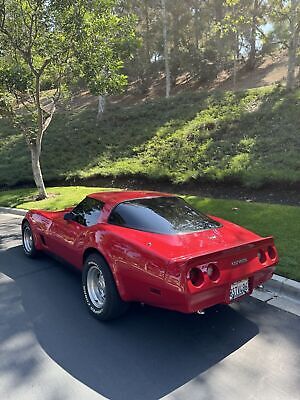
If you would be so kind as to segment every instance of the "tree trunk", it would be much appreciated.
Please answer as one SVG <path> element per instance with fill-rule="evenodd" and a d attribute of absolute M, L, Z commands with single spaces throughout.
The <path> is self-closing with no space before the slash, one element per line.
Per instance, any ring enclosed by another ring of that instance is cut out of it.
<path fill-rule="evenodd" d="M 171 80 L 170 74 L 169 57 L 168 41 L 167 26 L 166 2 L 166 1 L 167 0 L 161 0 L 162 11 L 163 21 L 163 32 L 164 50 L 165 66 L 166 86 L 166 98 L 169 98 L 170 94 Z"/>
<path fill-rule="evenodd" d="M 235 36 L 235 41 L 234 58 L 233 75 L 233 90 L 236 90 L 236 86 L 237 70 L 239 55 L 240 48 L 239 47 L 239 33 L 237 32 Z"/>
<path fill-rule="evenodd" d="M 224 44 L 225 40 L 219 32 L 216 37 L 216 46 L 218 57 L 219 70 L 223 70 L 224 68 L 224 60 L 226 52 L 226 47 Z M 223 0 L 214 0 L 213 5 L 214 3 L 214 13 L 215 19 L 218 24 L 222 24 L 222 23 L 224 16 L 224 4 Z"/>
<path fill-rule="evenodd" d="M 223 0 L 215 0 L 214 3 L 215 17 L 217 22 L 220 22 L 224 17 L 224 4 Z"/>
<path fill-rule="evenodd" d="M 297 52 L 299 40 L 299 31 L 295 31 L 293 37 L 291 37 L 288 50 L 288 65 L 287 82 L 286 86 L 288 90 L 292 90 L 296 85 L 296 78 L 297 56 Z"/>
<path fill-rule="evenodd" d="M 297 79 L 296 77 L 297 81 L 296 84 L 299 88 L 300 84 L 300 68 L 299 64 L 297 64 L 298 70 Z"/>
<path fill-rule="evenodd" d="M 233 74 L 233 90 L 237 89 L 236 88 L 236 75 L 237 67 L 236 52 L 234 55 L 234 59 Z"/>
<path fill-rule="evenodd" d="M 47 194 L 44 183 L 40 165 L 40 149 L 38 145 L 33 143 L 30 147 L 31 156 L 32 168 L 33 175 L 36 186 L 38 190 L 38 198 L 39 200 L 47 198 Z"/>
<path fill-rule="evenodd" d="M 145 43 L 145 47 L 147 62 L 147 73 L 150 72 L 151 68 L 151 63 L 150 44 L 150 24 L 149 9 L 148 0 L 146 0 L 145 3 L 145 16 L 146 26 Z"/>
<path fill-rule="evenodd" d="M 200 36 L 199 27 L 200 11 L 198 3 L 198 0 L 194 1 L 194 26 L 195 44 L 195 48 L 197 52 L 199 48 L 199 40 Z"/>
<path fill-rule="evenodd" d="M 256 50 L 257 20 L 257 16 L 258 0 L 254 0 L 253 2 L 252 19 L 250 37 L 250 48 L 249 57 L 247 62 L 247 66 L 249 70 L 253 70 L 255 68 L 256 60 Z"/>
<path fill-rule="evenodd" d="M 101 95 L 99 95 L 98 98 L 98 105 L 97 118 L 97 122 L 101 120 L 105 111 L 106 101 L 106 100 L 105 96 Z"/>
<path fill-rule="evenodd" d="M 43 111 L 41 106 L 40 97 L 40 75 L 36 75 L 35 100 L 37 110 L 38 118 L 38 130 L 36 139 L 30 144 L 31 157 L 32 165 L 32 170 L 35 183 L 38 190 L 38 199 L 43 199 L 47 198 L 47 194 L 44 183 L 41 169 L 40 164 L 41 145 L 44 131 L 46 130 L 52 118 L 52 116 L 55 110 L 55 105 L 53 102 L 53 108 L 45 122 L 44 123 Z"/>
<path fill-rule="evenodd" d="M 295 86 L 296 82 L 296 76 L 295 76 L 297 57 L 297 53 L 299 38 L 299 26 L 297 26 L 298 21 L 297 20 L 297 14 L 296 10 L 297 4 L 297 0 L 291 0 L 291 8 L 290 31 L 290 37 L 288 51 L 288 65 L 287 82 L 286 86 L 288 90 L 292 90 Z"/>
<path fill-rule="evenodd" d="M 295 45 L 290 43 L 290 45 L 288 51 L 288 65 L 287 82 L 286 87 L 288 90 L 292 90 L 295 86 L 296 80 L 295 74 L 296 64 L 296 50 Z"/>
<path fill-rule="evenodd" d="M 172 87 L 176 87 L 176 80 L 180 70 L 180 62 L 179 47 L 180 37 L 179 26 L 180 24 L 179 19 L 179 15 L 176 9 L 172 9 L 171 11 L 172 19 L 171 29 L 170 30 L 172 29 L 172 40 L 173 44 L 172 49 L 170 52 L 170 67 L 171 83 Z"/>

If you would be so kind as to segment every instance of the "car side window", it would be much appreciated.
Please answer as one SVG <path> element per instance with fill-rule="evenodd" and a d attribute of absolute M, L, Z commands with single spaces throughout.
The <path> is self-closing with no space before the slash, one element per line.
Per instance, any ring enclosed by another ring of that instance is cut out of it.
<path fill-rule="evenodd" d="M 115 225 L 124 226 L 126 225 L 126 221 L 122 217 L 116 210 L 113 210 L 110 215 L 109 218 L 108 222 Z"/>
<path fill-rule="evenodd" d="M 73 214 L 75 214 L 75 221 L 82 225 L 89 227 L 94 225 L 97 224 L 103 208 L 104 204 L 104 203 L 98 200 L 88 197 L 86 197 L 83 201 L 78 204 L 72 211 Z"/>

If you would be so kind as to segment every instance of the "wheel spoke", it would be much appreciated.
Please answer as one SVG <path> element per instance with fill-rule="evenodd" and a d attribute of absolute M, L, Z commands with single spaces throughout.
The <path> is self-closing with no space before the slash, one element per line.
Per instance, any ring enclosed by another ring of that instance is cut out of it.
<path fill-rule="evenodd" d="M 106 296 L 105 289 L 105 282 L 103 274 L 98 265 L 94 264 L 90 267 L 90 268 L 87 275 L 87 288 L 90 299 L 94 306 L 98 308 L 103 308 L 105 302 Z"/>
<path fill-rule="evenodd" d="M 23 242 L 24 248 L 27 253 L 29 253 L 32 251 L 33 245 L 33 239 L 31 230 L 29 226 L 25 226 L 24 230 L 23 231 Z"/>

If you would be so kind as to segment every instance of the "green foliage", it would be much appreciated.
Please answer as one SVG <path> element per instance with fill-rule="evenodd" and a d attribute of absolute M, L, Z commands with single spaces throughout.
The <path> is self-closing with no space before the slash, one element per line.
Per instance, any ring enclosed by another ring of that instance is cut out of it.
<path fill-rule="evenodd" d="M 277 273 L 292 279 L 300 280 L 300 267 L 298 261 L 300 257 L 300 248 L 298 244 L 298 239 L 300 235 L 300 211 L 299 207 L 276 205 L 257 203 L 248 203 L 243 201 L 231 200 L 225 200 L 206 198 L 205 199 L 194 196 L 184 196 L 193 206 L 201 211 L 227 219 L 251 230 L 263 236 L 268 236 L 273 235 L 280 255 L 280 263 L 277 269 Z M 33 201 L 33 197 L 38 193 L 33 189 L 26 189 L 6 191 L 0 191 L 0 206 L 16 207 L 28 209 L 33 208 L 56 210 L 63 209 L 75 205 L 89 193 L 111 189 L 107 188 L 70 186 L 72 187 L 53 187 L 49 188 L 50 197 L 48 199 L 39 201 Z"/>
<path fill-rule="evenodd" d="M 124 59 L 130 59 L 137 43 L 135 36 L 135 30 L 136 20 L 133 14 L 127 14 L 117 10 L 118 1 L 107 0 L 101 2 L 97 1 L 91 2 L 90 11 L 84 15 L 84 21 L 83 28 L 78 35 L 78 45 L 75 53 L 78 61 L 75 71 L 84 79 L 92 93 L 105 95 L 116 93 L 123 89 L 127 83 L 127 77 L 124 73 Z"/>
<path fill-rule="evenodd" d="M 8 93 L 21 92 L 25 93 L 29 90 L 33 83 L 31 74 L 29 69 L 22 63 L 15 64 L 15 63 L 0 59 L 1 63 L 0 64 L 0 86 L 4 88 Z"/>
<path fill-rule="evenodd" d="M 34 95 L 36 75 L 40 75 L 41 82 L 44 88 L 57 88 L 63 81 L 68 84 L 71 75 L 79 74 L 96 94 L 114 93 L 127 82 L 126 77 L 122 71 L 124 57 L 128 58 L 135 45 L 135 20 L 132 14 L 126 15 L 120 13 L 117 8 L 119 2 L 115 0 L 80 1 L 78 4 L 70 1 L 60 2 L 54 1 L 42 1 L 35 4 L 25 1 L 5 0 L 1 6 L 0 12 L 2 24 L 0 31 L 0 41 L 3 49 L 1 56 L 3 65 L 0 69 L 0 84 L 4 84 L 8 91 L 15 93 L 15 89 L 24 94 L 31 90 Z"/>
<path fill-rule="evenodd" d="M 51 122 L 63 87 L 73 85 L 72 75 L 78 74 L 95 94 L 115 93 L 126 85 L 127 77 L 122 73 L 123 59 L 129 52 L 127 48 L 134 38 L 134 19 L 129 15 L 119 15 L 117 10 L 118 0 L 82 0 L 77 2 L 50 0 L 34 2 L 15 0 L 3 0 L 0 4 L 0 80 L 1 100 L 1 115 L 10 118 L 14 126 L 24 135 L 25 141 L 30 150 L 32 159 L 32 170 L 35 182 L 43 198 L 47 196 L 40 167 L 40 158 L 43 136 Z M 41 88 L 54 89 L 49 98 L 41 100 Z M 8 106 L 7 93 L 15 98 L 15 103 Z"/>

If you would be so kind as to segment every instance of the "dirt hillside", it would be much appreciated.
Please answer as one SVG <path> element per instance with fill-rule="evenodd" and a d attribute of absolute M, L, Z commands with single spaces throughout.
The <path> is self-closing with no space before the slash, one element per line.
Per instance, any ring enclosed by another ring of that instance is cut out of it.
<path fill-rule="evenodd" d="M 177 77 L 176 87 L 172 89 L 172 94 L 176 94 L 183 91 L 207 89 L 212 90 L 216 89 L 223 90 L 242 90 L 266 86 L 279 83 L 284 85 L 287 73 L 287 51 L 272 55 L 268 55 L 257 62 L 257 66 L 253 71 L 249 71 L 241 64 L 237 74 L 236 85 L 234 89 L 232 73 L 226 72 L 220 73 L 213 83 L 206 85 L 201 85 L 196 81 L 191 80 L 187 73 Z M 140 93 L 136 82 L 131 83 L 124 94 L 110 97 L 109 101 L 111 104 L 130 105 L 141 103 L 159 97 L 164 97 L 165 89 L 164 77 L 161 76 L 154 80 L 146 93 Z M 86 91 L 82 91 L 73 97 L 71 103 L 71 108 L 79 111 L 88 107 L 96 107 L 97 102 L 97 98 Z"/>

